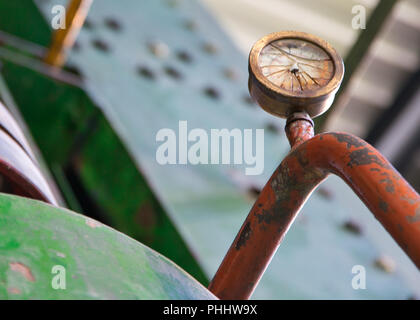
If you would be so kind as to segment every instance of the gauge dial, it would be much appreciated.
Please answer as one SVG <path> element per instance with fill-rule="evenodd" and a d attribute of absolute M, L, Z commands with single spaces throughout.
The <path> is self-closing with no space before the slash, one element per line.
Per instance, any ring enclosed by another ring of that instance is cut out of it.
<path fill-rule="evenodd" d="M 324 112 L 329 108 L 340 85 L 344 74 L 344 66 L 341 58 L 335 50 L 325 41 L 315 36 L 301 32 L 287 31 L 270 34 L 264 37 L 253 46 L 249 59 L 249 87 L 251 95 L 263 109 L 277 116 L 286 118 L 295 112 L 306 112 L 312 117 L 316 117 Z"/>
<path fill-rule="evenodd" d="M 334 66 L 331 57 L 321 48 L 314 44 L 296 39 L 281 39 L 270 43 L 261 51 L 258 62 L 263 75 L 271 82 L 275 85 L 287 90 L 294 92 L 313 90 L 323 87 L 331 80 L 334 74 Z"/>

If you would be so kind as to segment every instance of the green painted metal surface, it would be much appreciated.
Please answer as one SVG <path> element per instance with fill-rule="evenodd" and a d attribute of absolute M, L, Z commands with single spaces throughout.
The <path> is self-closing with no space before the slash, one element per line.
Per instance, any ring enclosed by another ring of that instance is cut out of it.
<path fill-rule="evenodd" d="M 94 220 L 67 210 L 50 206 L 40 202 L 14 196 L 0 194 L 0 299 L 215 299 L 210 292 L 176 265 L 156 252 L 119 232 Z"/>
<path fill-rule="evenodd" d="M 281 128 L 284 122 L 273 119 L 247 101 L 247 68 L 246 57 L 242 56 L 211 18 L 196 1 L 156 1 L 142 2 L 131 0 L 120 2 L 102 0 L 95 1 L 88 19 L 89 23 L 80 34 L 77 49 L 71 53 L 69 65 L 77 67 L 83 75 L 88 95 L 100 108 L 128 151 L 138 170 L 142 172 L 166 212 L 208 276 L 213 275 L 250 208 L 253 201 L 248 192 L 249 187 L 261 186 L 271 174 L 289 148 L 285 137 L 274 130 L 265 130 L 265 172 L 259 177 L 244 176 L 244 166 L 159 166 L 155 159 L 157 144 L 154 136 L 161 127 L 177 130 L 179 120 L 187 120 L 189 128 L 254 128 Z M 367 209 L 363 207 L 342 182 L 334 178 L 326 181 L 326 187 L 331 191 L 314 193 L 279 249 L 253 298 L 328 298 L 341 299 L 390 298 L 405 299 L 418 289 L 418 272 L 409 261 L 398 258 L 396 272 L 389 274 L 375 267 L 373 262 L 382 254 L 400 256 L 401 250 L 392 243 L 385 247 L 380 242 L 388 236 L 377 222 L 369 220 L 368 227 L 359 235 L 347 231 L 342 225 L 349 219 L 373 219 Z M 351 285 L 351 268 L 357 264 L 365 266 L 367 271 L 367 290 L 354 290 Z M 165 43 L 169 50 L 169 55 L 160 58 L 151 52 L 150 43 Z M 6 80 L 14 83 L 12 92 L 18 94 L 19 78 L 9 71 Z M 50 19 L 51 1 L 39 1 L 46 18 Z M 117 30 L 108 27 L 105 21 L 110 18 L 117 20 L 121 27 Z M 21 101 L 19 105 L 27 108 L 29 102 Z M 83 180 L 89 184 L 89 175 L 85 173 Z"/>

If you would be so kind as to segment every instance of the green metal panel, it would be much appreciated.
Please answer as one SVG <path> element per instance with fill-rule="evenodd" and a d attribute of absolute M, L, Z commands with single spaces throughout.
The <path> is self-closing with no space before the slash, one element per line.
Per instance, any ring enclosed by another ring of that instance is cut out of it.
<path fill-rule="evenodd" d="M 215 297 L 190 276 L 173 263 L 154 251 L 121 233 L 94 220 L 67 210 L 50 206 L 40 202 L 14 196 L 0 194 L 0 299 L 214 299 Z M 52 286 L 54 276 L 62 275 L 65 280 L 65 289 L 57 289 Z M 64 266 L 65 273 L 54 271 L 53 266 Z"/>

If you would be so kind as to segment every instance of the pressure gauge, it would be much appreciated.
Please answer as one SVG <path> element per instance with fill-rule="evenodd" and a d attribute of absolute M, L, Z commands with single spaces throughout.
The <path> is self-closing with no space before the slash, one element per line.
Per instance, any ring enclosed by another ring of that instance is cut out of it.
<path fill-rule="evenodd" d="M 344 70 L 343 61 L 336 51 L 325 41 L 312 35 L 301 32 L 287 31 L 270 34 L 264 37 L 253 46 L 249 58 L 249 86 L 250 94 L 264 110 L 278 117 L 286 118 L 296 112 L 305 112 L 313 118 L 322 114 L 330 107 L 343 78 Z"/>

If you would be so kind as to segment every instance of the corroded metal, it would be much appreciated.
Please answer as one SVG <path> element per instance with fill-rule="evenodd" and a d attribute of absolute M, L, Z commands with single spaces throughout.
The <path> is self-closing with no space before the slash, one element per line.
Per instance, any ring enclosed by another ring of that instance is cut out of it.
<path fill-rule="evenodd" d="M 78 34 L 86 18 L 93 0 L 71 0 L 66 11 L 66 25 L 65 29 L 59 29 L 54 33 L 52 43 L 45 57 L 45 62 L 54 66 L 60 67 L 65 63 L 69 49 L 74 45 Z"/>
<path fill-rule="evenodd" d="M 418 194 L 377 150 L 361 139 L 347 133 L 327 133 L 318 135 L 294 148 L 282 162 L 265 186 L 244 223 L 223 261 L 209 287 L 212 292 L 221 299 L 244 299 L 249 298 L 286 233 L 302 207 L 315 188 L 331 173 L 338 175 L 349 185 L 417 266 L 420 268 L 420 198 Z"/>
<path fill-rule="evenodd" d="M 298 112 L 291 115 L 287 120 L 285 130 L 291 147 L 294 148 L 296 147 L 306 140 L 311 139 L 314 135 L 314 124 L 312 120 L 307 113 L 303 112 Z"/>
<path fill-rule="evenodd" d="M 344 66 L 341 58 L 332 46 L 322 39 L 303 32 L 287 31 L 274 33 L 264 37 L 253 46 L 249 58 L 249 87 L 251 95 L 266 111 L 276 116 L 287 118 L 294 112 L 305 111 L 312 117 L 318 116 L 326 111 L 330 106 L 343 78 Z"/>

